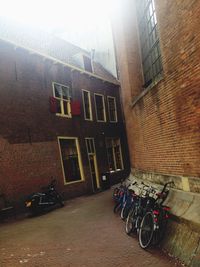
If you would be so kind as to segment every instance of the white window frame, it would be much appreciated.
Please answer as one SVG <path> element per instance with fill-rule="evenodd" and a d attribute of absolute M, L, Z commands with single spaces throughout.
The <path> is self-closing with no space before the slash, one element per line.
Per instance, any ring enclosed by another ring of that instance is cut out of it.
<path fill-rule="evenodd" d="M 104 95 L 96 93 L 94 93 L 94 98 L 95 106 L 96 116 L 97 122 L 106 122 L 106 117 L 105 102 Z M 96 96 L 101 96 L 102 97 L 103 105 L 103 110 L 104 120 L 100 120 L 98 119 L 97 110 L 96 100 Z"/>
<path fill-rule="evenodd" d="M 58 85 L 66 88 L 69 89 L 70 87 L 66 85 L 61 84 L 56 82 L 52 82 L 53 90 L 53 94 L 54 98 L 58 100 L 60 102 L 61 112 L 62 113 L 58 113 L 57 111 L 56 115 L 59 116 L 70 118 L 72 117 L 71 112 L 71 97 L 70 97 L 67 99 L 63 99 L 61 95 L 61 99 L 60 97 L 56 97 L 55 92 L 55 85 Z M 64 109 L 64 104 L 66 104 L 68 112 L 68 114 L 65 114 Z"/>
<path fill-rule="evenodd" d="M 88 155 L 93 154 L 91 155 L 96 154 L 95 141 L 93 137 L 86 137 L 85 139 L 87 151 L 87 153 L 90 154 Z M 92 142 L 92 145 L 94 149 L 94 151 L 90 152 L 89 151 L 87 143 L 88 140 Z"/>
<path fill-rule="evenodd" d="M 115 172 L 124 170 L 123 157 L 122 158 L 121 143 L 120 138 L 116 137 L 106 137 L 106 140 L 110 139 L 112 144 L 112 152 L 113 156 L 114 164 L 115 169 L 113 170 L 108 170 L 111 172 Z M 119 140 L 119 145 L 120 157 L 121 165 L 121 169 L 117 169 L 117 166 L 115 153 L 114 146 L 115 148 L 114 144 L 114 140 L 116 140 L 116 138 L 118 142 Z M 108 157 L 107 144 L 106 143 L 106 147 L 107 159 Z"/>
<path fill-rule="evenodd" d="M 91 95 L 90 91 L 83 89 L 82 90 L 82 97 L 83 103 L 84 115 L 84 119 L 90 121 L 94 120 L 93 119 L 92 111 L 91 100 Z M 84 92 L 87 92 L 88 93 L 89 107 L 90 118 L 86 118 L 85 103 L 84 96 Z"/>
<path fill-rule="evenodd" d="M 63 176 L 64 181 L 64 185 L 67 185 L 77 183 L 84 182 L 85 180 L 84 176 L 83 167 L 81 156 L 80 150 L 79 141 L 77 137 L 60 136 L 57 137 L 57 138 L 59 150 L 61 163 Z M 73 140 L 71 139 L 75 140 L 76 147 L 78 156 L 78 162 L 80 170 L 81 180 L 79 180 L 67 182 L 67 176 L 66 178 L 63 164 L 63 160 L 62 155 L 60 141 L 58 141 L 63 139 L 68 140 Z"/>
<path fill-rule="evenodd" d="M 114 123 L 118 122 L 117 110 L 116 101 L 116 97 L 108 96 L 107 97 L 108 108 L 109 118 L 110 122 Z M 110 107 L 109 103 L 109 99 L 113 99 L 114 101 L 115 115 L 116 120 L 111 120 Z"/>

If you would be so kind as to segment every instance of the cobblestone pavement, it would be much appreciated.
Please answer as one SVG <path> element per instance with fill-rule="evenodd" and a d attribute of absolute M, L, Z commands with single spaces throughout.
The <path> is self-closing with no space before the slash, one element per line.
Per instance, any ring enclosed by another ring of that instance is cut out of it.
<path fill-rule="evenodd" d="M 164 255 L 156 249 L 147 251 L 141 249 L 138 244 L 137 238 L 127 236 L 124 231 L 124 222 L 112 212 L 113 204 L 111 197 L 112 193 L 109 189 L 108 191 L 91 196 L 77 198 L 66 202 L 65 207 L 57 209 L 38 217 L 31 218 L 27 218 L 13 222 L 0 224 L 0 267 L 6 267 L 31 266 L 38 267 L 60 267 L 120 267 L 167 267 L 178 266 L 178 264 Z"/>

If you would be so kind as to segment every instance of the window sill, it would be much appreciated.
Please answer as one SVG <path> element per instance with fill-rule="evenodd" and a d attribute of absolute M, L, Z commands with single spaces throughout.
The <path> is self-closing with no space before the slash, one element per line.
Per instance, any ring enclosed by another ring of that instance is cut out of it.
<path fill-rule="evenodd" d="M 98 120 L 96 121 L 99 122 L 106 123 L 108 121 Z"/>
<path fill-rule="evenodd" d="M 85 182 L 85 180 L 76 180 L 78 181 L 65 182 L 64 180 L 64 185 L 69 185 L 79 183 Z"/>
<path fill-rule="evenodd" d="M 164 79 L 163 75 L 162 75 L 157 79 L 155 80 L 146 88 L 137 96 L 134 98 L 131 104 L 131 108 L 133 108 L 141 98 L 143 98 L 150 90 L 156 86 Z"/>
<path fill-rule="evenodd" d="M 72 116 L 70 115 L 65 115 L 60 113 L 56 113 L 56 116 L 67 118 L 72 118 Z"/>

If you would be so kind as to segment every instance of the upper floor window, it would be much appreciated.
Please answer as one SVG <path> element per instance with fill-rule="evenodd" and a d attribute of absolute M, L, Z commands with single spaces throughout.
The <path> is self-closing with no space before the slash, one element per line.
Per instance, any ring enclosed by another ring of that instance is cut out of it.
<path fill-rule="evenodd" d="M 105 104 L 104 100 L 104 96 L 99 94 L 94 94 L 95 98 L 95 102 L 96 110 L 97 121 L 105 122 L 106 120 Z"/>
<path fill-rule="evenodd" d="M 57 110 L 56 114 L 59 115 L 65 116 L 67 117 L 71 117 L 71 104 L 70 106 L 71 98 L 71 90 L 69 86 L 62 85 L 57 83 L 53 83 L 53 92 L 54 96 L 57 101 Z"/>
<path fill-rule="evenodd" d="M 144 78 L 144 87 L 146 87 L 161 76 L 163 71 L 161 56 L 159 40 L 157 26 L 157 22 L 155 8 L 154 0 L 137 0 L 137 7 L 138 23 L 140 39 L 141 50 L 142 62 Z"/>
<path fill-rule="evenodd" d="M 92 114 L 91 103 L 91 99 L 90 92 L 85 90 L 82 90 L 83 105 L 84 109 L 84 116 L 85 120 L 92 120 Z"/>
<path fill-rule="evenodd" d="M 108 106 L 109 116 L 110 122 L 117 122 L 117 112 L 116 105 L 116 101 L 115 97 L 108 96 L 107 98 L 108 100 Z"/>

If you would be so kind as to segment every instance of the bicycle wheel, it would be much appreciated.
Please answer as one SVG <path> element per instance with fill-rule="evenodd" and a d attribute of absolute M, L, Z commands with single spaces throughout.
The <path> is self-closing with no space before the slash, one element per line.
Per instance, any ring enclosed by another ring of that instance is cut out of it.
<path fill-rule="evenodd" d="M 154 231 L 152 239 L 152 244 L 156 246 L 156 245 L 160 245 L 159 244 L 164 238 L 164 237 L 166 230 L 167 225 L 167 221 L 166 219 L 162 217 L 162 218 L 159 219 L 158 225 L 156 230 Z"/>
<path fill-rule="evenodd" d="M 147 212 L 143 218 L 140 226 L 139 233 L 139 243 L 141 247 L 145 249 L 146 248 L 151 244 L 152 239 L 154 231 L 154 218 L 152 213 L 151 212 Z"/>
<path fill-rule="evenodd" d="M 126 202 L 121 211 L 120 218 L 121 216 L 121 219 L 125 220 L 127 218 L 128 214 L 130 208 L 128 206 Z"/>
<path fill-rule="evenodd" d="M 136 209 L 137 208 L 133 207 L 128 214 L 126 221 L 125 228 L 126 234 L 130 235 L 136 228 L 136 218 L 137 220 L 136 213 Z"/>
<path fill-rule="evenodd" d="M 120 202 L 118 203 L 114 206 L 113 212 L 117 214 L 118 213 L 120 212 L 121 207 L 121 203 Z"/>

